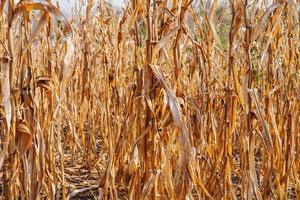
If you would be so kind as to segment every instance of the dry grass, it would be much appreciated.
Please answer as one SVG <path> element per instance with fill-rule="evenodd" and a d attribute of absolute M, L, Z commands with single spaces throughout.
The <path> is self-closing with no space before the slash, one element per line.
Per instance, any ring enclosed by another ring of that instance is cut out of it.
<path fill-rule="evenodd" d="M 107 3 L 95 8 L 93 0 L 86 2 L 85 11 L 69 22 L 50 0 L 37 3 L 23 1 L 17 4 L 12 0 L 2 0 L 0 22 L 1 84 L 0 131 L 1 147 L 0 158 L 2 199 L 206 199 L 300 199 L 300 52 L 299 2 L 283 0 L 230 0 L 221 9 L 217 0 L 171 0 L 167 1 L 133 0 L 129 1 L 119 17 Z"/>

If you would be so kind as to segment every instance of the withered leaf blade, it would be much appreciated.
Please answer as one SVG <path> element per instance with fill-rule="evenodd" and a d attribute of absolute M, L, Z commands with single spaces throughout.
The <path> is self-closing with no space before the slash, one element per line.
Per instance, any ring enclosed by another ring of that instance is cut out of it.
<path fill-rule="evenodd" d="M 20 155 L 21 156 L 25 154 L 32 144 L 32 137 L 33 137 L 28 124 L 25 120 L 18 120 L 16 124 L 16 140 L 17 144 L 19 144 L 18 148 Z"/>
<path fill-rule="evenodd" d="M 247 114 L 248 112 L 248 107 L 247 107 L 244 99 L 245 99 L 242 90 L 243 92 L 242 87 L 239 81 L 238 72 L 235 64 L 234 63 L 232 67 L 233 73 L 234 83 L 237 94 L 240 102 L 243 108 L 246 112 Z"/>
<path fill-rule="evenodd" d="M 180 27 L 178 26 L 176 27 L 165 36 L 156 44 L 153 50 L 153 58 L 155 58 L 155 57 L 159 51 L 167 42 L 173 35 L 174 33 L 180 29 Z"/>
<path fill-rule="evenodd" d="M 64 15 L 59 9 L 49 2 L 48 1 L 36 2 L 25 2 L 21 1 L 16 7 L 14 11 L 14 18 L 15 18 L 22 13 L 26 12 L 30 12 L 35 10 L 44 11 L 44 14 L 49 14 L 54 17 L 60 19 L 62 23 L 66 33 L 66 35 L 68 35 L 72 34 L 72 29 L 71 25 L 67 19 Z"/>
<path fill-rule="evenodd" d="M 65 92 L 67 85 L 68 84 L 71 77 L 73 71 L 73 67 L 71 67 L 71 64 L 72 60 L 75 50 L 72 37 L 70 36 L 68 36 L 66 41 L 67 49 L 64 59 L 63 74 L 63 78 L 60 89 L 60 93 L 59 102 L 61 102 L 65 94 Z"/>
<path fill-rule="evenodd" d="M 154 170 L 151 174 L 151 175 L 145 184 L 142 191 L 142 198 L 140 199 L 146 199 L 147 197 L 150 193 L 154 185 L 155 179 L 160 175 L 160 171 L 158 170 Z"/>
<path fill-rule="evenodd" d="M 268 124 L 264 117 L 262 109 L 260 107 L 258 98 L 257 93 L 257 89 L 248 89 L 248 91 L 250 95 L 254 102 L 257 112 L 259 121 L 262 123 L 263 128 L 262 137 L 263 141 L 266 146 L 267 149 L 270 150 L 273 148 L 273 144 L 271 136 L 269 131 Z"/>
<path fill-rule="evenodd" d="M 161 73 L 155 65 L 150 65 L 150 66 L 156 77 L 158 79 L 166 93 L 168 98 L 168 101 L 173 118 L 175 124 L 180 128 L 182 128 L 183 125 L 181 117 L 180 109 L 179 104 L 175 96 L 173 91 L 171 90 L 166 81 Z"/>
<path fill-rule="evenodd" d="M 176 189 L 178 192 L 181 184 L 181 180 L 183 180 L 186 173 L 185 172 L 187 168 L 187 165 L 190 152 L 190 148 L 189 133 L 187 128 L 182 119 L 179 103 L 178 102 L 173 91 L 172 91 L 161 73 L 156 65 L 150 65 L 151 68 L 157 79 L 158 79 L 166 93 L 168 97 L 168 101 L 169 105 L 175 125 L 181 130 L 181 134 L 179 138 L 180 146 L 180 151 L 178 162 L 178 167 L 175 174 L 175 184 L 177 189 Z"/>
<path fill-rule="evenodd" d="M 41 18 L 38 23 L 29 40 L 25 46 L 23 51 L 26 52 L 32 43 L 34 39 L 42 29 L 46 23 L 49 18 L 49 14 L 46 12 L 44 12 L 41 17 Z"/>
<path fill-rule="evenodd" d="M 251 41 L 255 41 L 260 33 L 261 33 L 261 29 L 263 28 L 263 25 L 266 21 L 269 15 L 277 8 L 281 6 L 282 5 L 278 2 L 273 3 L 271 6 L 268 7 L 268 8 L 264 13 L 263 15 L 255 27 L 252 35 Z"/>
<path fill-rule="evenodd" d="M 46 76 L 38 76 L 37 78 L 36 76 L 36 81 L 37 87 L 39 87 L 45 89 L 47 91 L 52 91 L 54 86 L 53 85 L 53 81 L 50 77 Z"/>
<path fill-rule="evenodd" d="M 10 130 L 12 114 L 12 107 L 10 97 L 11 88 L 10 87 L 9 68 L 9 60 L 6 58 L 2 58 L 1 61 L 1 83 L 2 94 L 3 102 L 5 113 L 5 117 L 8 131 Z"/>

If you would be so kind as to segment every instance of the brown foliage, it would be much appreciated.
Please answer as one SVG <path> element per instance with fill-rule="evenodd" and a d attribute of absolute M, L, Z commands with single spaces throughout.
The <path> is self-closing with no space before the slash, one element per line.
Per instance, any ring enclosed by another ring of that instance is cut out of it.
<path fill-rule="evenodd" d="M 96 6 L 97 1 L 87 1 L 84 12 L 78 12 L 75 17 L 69 20 L 49 1 L 34 2 L 22 1 L 17 4 L 12 0 L 2 0 L 0 22 L 1 84 L 0 141 L 1 190 L 3 199 L 71 199 L 76 198 L 115 199 L 300 199 L 300 166 L 298 162 L 300 155 L 300 85 L 300 24 L 296 1 L 230 0 L 225 10 L 218 10 L 218 1 L 175 0 L 165 1 L 135 0 L 128 1 L 120 16 L 106 3 Z M 230 13 L 225 24 L 219 21 L 224 13 Z M 227 36 L 221 32 L 221 26 L 226 26 Z"/>

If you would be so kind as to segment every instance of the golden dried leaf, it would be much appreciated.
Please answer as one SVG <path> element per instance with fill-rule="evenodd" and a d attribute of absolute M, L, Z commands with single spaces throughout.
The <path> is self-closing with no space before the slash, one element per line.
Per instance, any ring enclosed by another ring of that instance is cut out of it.
<path fill-rule="evenodd" d="M 135 145 L 133 152 L 133 154 L 131 160 L 129 162 L 128 170 L 130 175 L 134 175 L 136 172 L 139 166 L 139 158 L 138 145 Z"/>
<path fill-rule="evenodd" d="M 235 64 L 234 63 L 232 67 L 233 73 L 234 83 L 237 94 L 240 102 L 245 112 L 248 113 L 249 110 L 245 103 L 244 96 L 242 90 L 243 92 L 241 85 L 239 81 L 237 69 Z"/>
<path fill-rule="evenodd" d="M 48 1 L 38 2 L 28 2 L 22 1 L 22 2 L 18 4 L 14 10 L 14 18 L 15 18 L 22 13 L 26 12 L 30 12 L 36 10 L 44 11 L 45 16 L 42 19 L 46 17 L 46 15 L 45 13 L 49 14 L 54 17 L 60 19 L 64 27 L 67 36 L 68 35 L 72 34 L 72 28 L 68 20 L 67 19 L 60 10 L 49 2 Z M 45 20 L 43 20 L 39 22 L 41 23 Z"/>
<path fill-rule="evenodd" d="M 141 197 L 143 197 L 140 199 L 146 199 L 149 195 L 154 185 L 154 183 L 157 177 L 158 178 L 160 174 L 160 173 L 161 172 L 156 170 L 152 172 L 150 177 L 149 178 L 146 182 L 143 188 Z"/>
<path fill-rule="evenodd" d="M 1 61 L 1 86 L 3 99 L 3 103 L 5 112 L 5 117 L 8 131 L 10 130 L 12 114 L 12 107 L 10 97 L 11 88 L 10 87 L 9 68 L 9 60 L 6 58 L 2 58 Z"/>
<path fill-rule="evenodd" d="M 21 156 L 25 154 L 30 147 L 32 143 L 32 134 L 29 127 L 27 122 L 24 120 L 18 120 L 16 124 L 16 143 L 18 144 L 18 148 L 20 155 Z"/>
<path fill-rule="evenodd" d="M 268 150 L 271 150 L 273 148 L 273 144 L 271 136 L 269 132 L 268 124 L 264 117 L 262 109 L 260 107 L 256 89 L 248 89 L 248 91 L 250 95 L 254 102 L 256 108 L 259 121 L 261 122 L 263 127 L 262 138 L 265 145 Z"/>
<path fill-rule="evenodd" d="M 38 76 L 37 78 L 36 76 L 36 81 L 37 87 L 39 87 L 45 89 L 47 91 L 52 91 L 54 86 L 53 87 L 53 82 L 51 78 L 47 76 Z"/>

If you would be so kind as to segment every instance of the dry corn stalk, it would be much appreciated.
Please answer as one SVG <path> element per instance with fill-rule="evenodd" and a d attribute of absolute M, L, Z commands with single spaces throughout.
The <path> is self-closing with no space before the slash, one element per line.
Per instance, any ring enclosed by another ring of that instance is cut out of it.
<path fill-rule="evenodd" d="M 300 168 L 297 162 L 300 157 L 299 127 L 300 123 L 300 98 L 299 53 L 300 37 L 298 1 L 236 0 L 225 1 L 209 0 L 173 0 L 165 1 L 135 0 L 127 1 L 123 11 L 113 8 L 103 0 L 76 1 L 80 10 L 75 10 L 68 20 L 58 6 L 49 1 L 27 1 L 1 0 L 0 12 L 1 94 L 0 101 L 0 168 L 0 183 L 3 199 L 72 199 L 253 199 L 296 199 L 300 197 Z"/>

